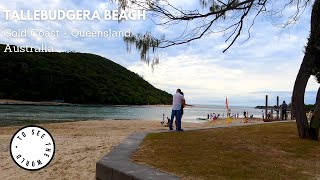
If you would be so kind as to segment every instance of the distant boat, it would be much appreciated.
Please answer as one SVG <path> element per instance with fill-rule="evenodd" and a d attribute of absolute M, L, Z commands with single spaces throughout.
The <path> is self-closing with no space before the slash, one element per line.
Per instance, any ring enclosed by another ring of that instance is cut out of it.
<path fill-rule="evenodd" d="M 196 120 L 209 120 L 206 118 L 196 118 Z"/>

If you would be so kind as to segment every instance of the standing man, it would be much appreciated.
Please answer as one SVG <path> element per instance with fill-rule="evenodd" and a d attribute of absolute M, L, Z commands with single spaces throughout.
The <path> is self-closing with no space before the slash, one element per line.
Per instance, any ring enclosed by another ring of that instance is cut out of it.
<path fill-rule="evenodd" d="M 181 129 L 181 106 L 184 99 L 184 97 L 181 93 L 181 89 L 177 89 L 176 92 L 177 93 L 173 95 L 172 111 L 170 123 L 169 127 L 171 131 L 172 130 L 173 130 L 172 126 L 174 119 L 174 117 L 176 117 L 177 127 L 176 125 L 176 130 L 179 131 L 183 131 L 183 129 Z"/>
<path fill-rule="evenodd" d="M 287 105 L 285 101 L 284 100 L 281 106 L 282 108 L 282 121 L 283 119 L 287 120 Z"/>

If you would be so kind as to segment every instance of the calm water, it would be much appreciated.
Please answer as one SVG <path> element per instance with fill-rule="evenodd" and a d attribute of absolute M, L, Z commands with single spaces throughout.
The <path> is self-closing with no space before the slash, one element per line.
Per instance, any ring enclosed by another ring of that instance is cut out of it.
<path fill-rule="evenodd" d="M 164 113 L 166 117 L 170 118 L 171 112 L 171 106 L 90 106 L 86 105 L 72 106 L 50 106 L 28 105 L 0 105 L 0 121 L 4 120 L 8 121 L 13 120 L 82 120 L 109 119 L 113 119 L 117 120 L 122 119 L 132 119 L 155 120 L 162 120 L 162 114 Z M 193 122 L 203 122 L 195 119 L 197 118 L 206 118 L 207 114 L 212 113 L 220 114 L 226 116 L 226 111 L 225 106 L 210 106 L 199 105 L 192 107 L 185 107 L 184 112 L 183 120 Z M 261 110 L 250 107 L 231 107 L 231 113 L 239 113 L 239 117 L 243 117 L 243 111 L 249 111 L 250 116 L 252 114 L 256 117 L 261 117 Z"/>

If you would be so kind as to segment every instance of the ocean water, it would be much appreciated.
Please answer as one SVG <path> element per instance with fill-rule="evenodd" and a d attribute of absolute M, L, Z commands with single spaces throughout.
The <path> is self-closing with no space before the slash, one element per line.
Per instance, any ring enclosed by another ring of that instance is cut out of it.
<path fill-rule="evenodd" d="M 171 106 L 92 106 L 88 105 L 56 106 L 28 105 L 0 105 L 0 121 L 4 120 L 8 121 L 13 120 L 39 120 L 43 121 L 50 120 L 95 120 L 110 119 L 119 120 L 123 119 L 130 120 L 156 120 L 161 121 L 164 113 L 166 118 L 171 116 Z M 225 117 L 227 112 L 225 106 L 207 105 L 194 105 L 196 106 L 184 108 L 184 113 L 183 120 L 189 122 L 204 122 L 196 118 L 206 118 L 208 114 L 215 113 Z M 262 110 L 251 107 L 234 107 L 230 107 L 232 114 L 239 113 L 239 117 L 243 117 L 243 111 L 248 111 L 250 115 L 261 118 Z"/>

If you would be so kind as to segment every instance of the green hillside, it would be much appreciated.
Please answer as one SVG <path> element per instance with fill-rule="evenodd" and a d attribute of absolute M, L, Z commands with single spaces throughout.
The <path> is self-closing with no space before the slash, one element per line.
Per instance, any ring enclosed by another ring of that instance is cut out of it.
<path fill-rule="evenodd" d="M 170 104 L 173 96 L 166 92 L 155 88 L 150 84 L 138 75 L 115 63 L 98 55 L 79 53 L 4 53 L 5 45 L 0 45 L 0 98 L 39 101 L 63 100 L 70 103 L 110 104 Z"/>

